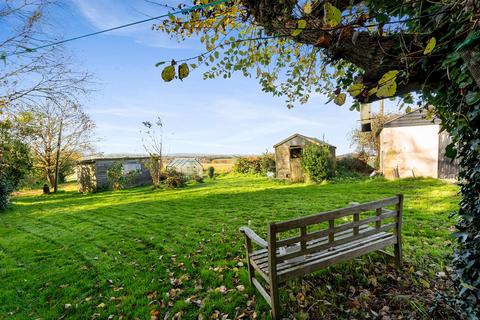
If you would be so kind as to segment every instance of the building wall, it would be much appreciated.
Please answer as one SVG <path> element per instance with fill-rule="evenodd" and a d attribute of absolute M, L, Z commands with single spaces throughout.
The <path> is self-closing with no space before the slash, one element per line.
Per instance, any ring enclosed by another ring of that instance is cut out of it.
<path fill-rule="evenodd" d="M 385 177 L 389 179 L 411 177 L 438 177 L 439 135 L 439 125 L 422 125 L 420 126 L 388 127 L 383 128 L 380 137 L 381 157 L 380 161 L 381 169 Z"/>
<path fill-rule="evenodd" d="M 133 187 L 137 186 L 144 185 L 151 183 L 151 179 L 150 174 L 148 169 L 145 165 L 145 159 L 128 159 L 124 160 L 120 159 L 116 160 L 108 159 L 96 159 L 96 174 L 97 188 L 99 190 L 108 188 L 108 179 L 107 172 L 110 167 L 116 162 L 123 162 L 124 168 L 130 168 L 136 166 L 140 166 L 140 171 L 134 178 L 130 183 L 129 187 Z"/>
<path fill-rule="evenodd" d="M 290 179 L 291 177 L 290 149 L 290 147 L 294 146 L 298 146 L 303 147 L 308 144 L 313 143 L 301 137 L 297 136 L 275 147 L 276 174 L 277 178 L 284 179 Z M 335 147 L 330 147 L 330 152 L 335 160 Z"/>

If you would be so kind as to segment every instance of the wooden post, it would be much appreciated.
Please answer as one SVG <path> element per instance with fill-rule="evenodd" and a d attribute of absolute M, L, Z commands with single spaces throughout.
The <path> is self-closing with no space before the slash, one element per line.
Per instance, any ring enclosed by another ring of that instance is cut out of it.
<path fill-rule="evenodd" d="M 245 236 L 245 244 L 246 252 L 247 264 L 249 280 L 250 284 L 253 285 L 254 269 L 250 261 L 250 254 L 252 251 L 252 244 L 251 239 L 247 236 Z"/>
<path fill-rule="evenodd" d="M 276 263 L 276 250 L 277 252 L 276 243 L 276 229 L 274 224 L 270 224 L 268 231 L 268 250 L 269 266 L 270 298 L 270 302 L 272 314 L 272 319 L 280 319 L 280 304 L 279 297 L 277 276 Z"/>
<path fill-rule="evenodd" d="M 300 229 L 301 241 L 301 251 L 306 251 L 307 247 L 306 246 L 306 240 L 305 238 L 307 234 L 307 228 L 306 226 L 302 226 Z"/>
<path fill-rule="evenodd" d="M 403 200 L 403 194 L 399 194 L 398 197 L 398 204 L 396 205 L 397 217 L 397 226 L 396 230 L 397 242 L 394 246 L 395 258 L 395 262 L 397 267 L 400 268 L 402 267 L 402 237 L 401 233 L 402 225 Z"/>
<path fill-rule="evenodd" d="M 330 219 L 329 221 L 328 219 L 329 225 L 329 233 L 328 238 L 330 243 L 334 241 L 334 231 L 335 221 L 334 219 Z"/>
<path fill-rule="evenodd" d="M 357 223 L 359 222 L 360 214 L 360 212 L 359 214 L 358 212 L 353 214 L 353 220 L 356 224 Z M 353 233 L 354 235 L 358 235 L 359 233 L 359 227 L 358 225 L 353 228 Z"/>
<path fill-rule="evenodd" d="M 381 222 L 380 217 L 382 213 L 382 208 L 377 208 L 376 211 L 376 215 L 378 220 L 376 220 L 375 224 L 375 228 L 378 229 L 381 227 Z"/>

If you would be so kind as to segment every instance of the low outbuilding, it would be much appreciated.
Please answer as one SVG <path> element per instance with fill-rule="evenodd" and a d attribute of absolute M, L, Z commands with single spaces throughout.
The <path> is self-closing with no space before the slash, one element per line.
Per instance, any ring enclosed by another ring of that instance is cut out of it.
<path fill-rule="evenodd" d="M 411 112 L 386 122 L 380 134 L 380 169 L 384 176 L 389 179 L 411 177 L 429 177 L 445 179 L 456 179 L 458 174 L 458 163 L 451 161 L 445 154 L 446 147 L 451 143 L 451 139 L 447 132 L 440 130 L 440 122 L 437 118 L 429 119 L 428 110 L 424 108 L 420 108 Z"/>
<path fill-rule="evenodd" d="M 201 163 L 195 158 L 174 158 L 166 167 L 167 170 L 174 170 L 183 174 L 189 177 L 194 176 L 198 176 L 203 177 L 203 167 Z"/>
<path fill-rule="evenodd" d="M 123 168 L 123 174 L 125 175 L 131 172 L 135 172 L 127 187 L 131 187 L 150 184 L 151 180 L 150 174 L 146 164 L 148 160 L 148 156 L 93 156 L 84 158 L 77 163 L 77 179 L 79 192 L 94 192 L 107 189 L 109 187 L 109 183 L 107 173 L 114 163 L 122 162 Z"/>
<path fill-rule="evenodd" d="M 293 181 L 300 181 L 304 180 L 304 173 L 301 163 L 302 150 L 307 144 L 327 145 L 332 155 L 332 158 L 335 159 L 336 151 L 336 147 L 316 138 L 306 136 L 296 133 L 274 145 L 275 152 L 276 172 L 277 178 L 286 179 Z"/>

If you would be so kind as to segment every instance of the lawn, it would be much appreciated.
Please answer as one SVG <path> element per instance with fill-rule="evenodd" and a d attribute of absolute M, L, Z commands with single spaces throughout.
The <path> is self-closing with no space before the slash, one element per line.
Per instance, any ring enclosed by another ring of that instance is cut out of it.
<path fill-rule="evenodd" d="M 321 185 L 291 184 L 254 177 L 225 176 L 202 184 L 193 184 L 181 190 L 153 190 L 148 187 L 80 196 L 70 184 L 56 195 L 44 196 L 33 190 L 14 197 L 12 207 L 0 216 L 0 319 L 51 319 L 55 318 L 146 319 L 182 318 L 187 319 L 215 318 L 233 319 L 237 317 L 268 318 L 268 305 L 248 284 L 244 261 L 243 238 L 238 230 L 240 226 L 249 224 L 255 231 L 265 237 L 267 222 L 282 220 L 346 206 L 351 202 L 364 202 L 401 193 L 405 194 L 404 217 L 404 254 L 407 265 L 403 274 L 388 279 L 393 272 L 387 260 L 380 254 L 371 254 L 359 260 L 335 266 L 299 281 L 294 281 L 280 291 L 285 308 L 299 314 L 298 318 L 329 318 L 328 313 L 335 309 L 338 315 L 364 317 L 369 311 L 364 308 L 365 290 L 370 294 L 381 291 L 379 287 L 406 279 L 404 287 L 411 286 L 433 290 L 438 272 L 442 271 L 452 250 L 451 227 L 455 221 L 447 217 L 458 205 L 458 186 L 431 179 L 418 179 L 387 181 L 379 179 L 332 183 Z M 415 309 L 416 315 L 425 317 L 426 303 L 420 298 L 407 298 L 407 308 Z M 374 315 L 386 311 L 383 304 L 367 296 L 370 306 Z"/>

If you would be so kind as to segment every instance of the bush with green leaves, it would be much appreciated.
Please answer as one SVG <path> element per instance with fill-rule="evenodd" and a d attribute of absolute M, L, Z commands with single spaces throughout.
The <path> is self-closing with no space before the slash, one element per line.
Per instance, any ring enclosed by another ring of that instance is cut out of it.
<path fill-rule="evenodd" d="M 275 172 L 275 164 L 274 155 L 266 153 L 258 157 L 248 157 L 250 158 L 242 157 L 238 158 L 233 168 L 234 172 L 242 174 L 259 174 L 266 175 L 267 172 Z"/>
<path fill-rule="evenodd" d="M 250 162 L 248 158 L 242 157 L 238 157 L 234 165 L 233 170 L 234 172 L 242 174 L 246 174 L 250 173 Z"/>
<path fill-rule="evenodd" d="M 10 195 L 13 190 L 11 183 L 11 182 L 4 177 L 0 175 L 0 211 L 4 210 L 8 207 L 9 203 Z"/>
<path fill-rule="evenodd" d="M 276 170 L 275 155 L 271 153 L 265 153 L 260 156 L 259 161 L 260 167 L 260 171 L 262 175 L 266 175 L 269 172 L 275 172 Z"/>
<path fill-rule="evenodd" d="M 119 161 L 115 161 L 112 165 L 107 171 L 107 178 L 110 190 L 118 190 L 127 188 L 138 174 L 138 171 L 131 171 L 125 174 L 124 169 L 123 162 Z"/>
<path fill-rule="evenodd" d="M 370 174 L 375 169 L 370 166 L 364 161 L 358 158 L 354 157 L 345 157 L 338 160 L 336 164 L 336 170 L 339 175 L 345 177 L 357 177 Z"/>
<path fill-rule="evenodd" d="M 215 174 L 215 168 L 211 166 L 208 169 L 208 177 L 211 179 L 213 179 Z"/>
<path fill-rule="evenodd" d="M 186 186 L 187 178 L 181 173 L 173 169 L 170 169 L 165 171 L 162 177 L 162 180 L 165 187 L 169 189 L 180 188 L 184 187 Z"/>
<path fill-rule="evenodd" d="M 196 182 L 199 183 L 204 183 L 204 180 L 202 176 L 195 174 L 190 177 L 191 180 Z"/>
<path fill-rule="evenodd" d="M 325 145 L 309 144 L 302 149 L 301 164 L 309 180 L 316 183 L 326 180 L 334 176 L 335 164 L 335 160 L 332 155 L 328 146 Z"/>

